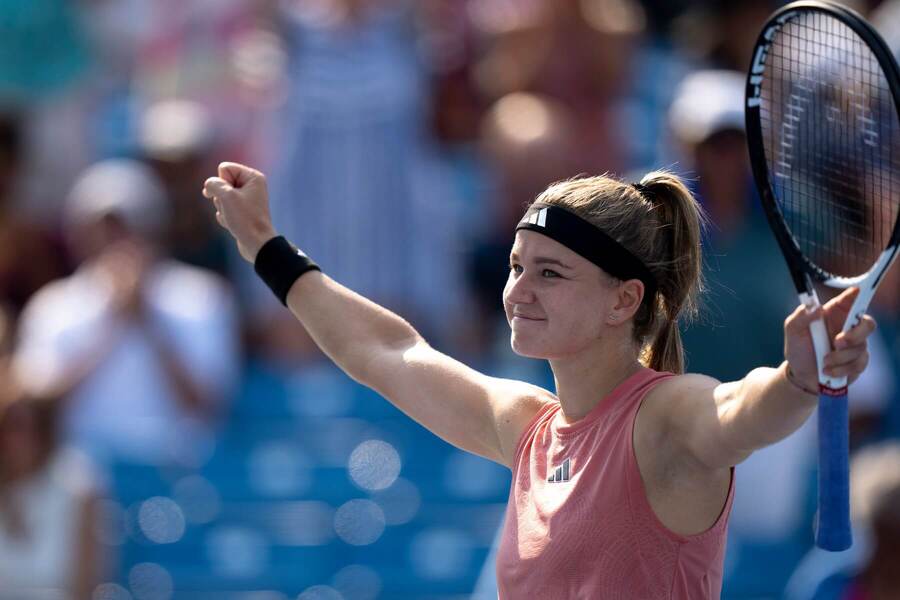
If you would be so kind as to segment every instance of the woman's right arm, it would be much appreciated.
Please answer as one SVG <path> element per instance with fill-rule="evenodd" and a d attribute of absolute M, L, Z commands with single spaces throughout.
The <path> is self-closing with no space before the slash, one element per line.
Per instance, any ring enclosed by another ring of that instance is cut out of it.
<path fill-rule="evenodd" d="M 542 405 L 553 400 L 552 394 L 538 387 L 522 382 L 486 376 L 435 350 L 404 319 L 336 282 L 320 271 L 309 271 L 292 285 L 287 298 L 288 306 L 323 351 L 353 379 L 375 390 L 412 418 L 453 445 L 508 466 L 512 463 L 515 445 L 521 433 Z M 232 163 L 222 163 L 218 176 L 207 180 L 203 193 L 216 204 L 218 221 L 232 233 L 244 258 L 252 263 L 260 247 L 275 235 L 269 214 L 264 176 L 257 171 Z"/>
<path fill-rule="evenodd" d="M 317 270 L 299 277 L 289 293 L 287 304 L 321 349 L 352 378 L 378 392 L 409 416 L 437 435 L 459 448 L 510 466 L 517 438 L 539 408 L 551 399 L 549 392 L 522 382 L 490 377 L 470 368 L 433 348 L 404 319 L 336 282 Z"/>

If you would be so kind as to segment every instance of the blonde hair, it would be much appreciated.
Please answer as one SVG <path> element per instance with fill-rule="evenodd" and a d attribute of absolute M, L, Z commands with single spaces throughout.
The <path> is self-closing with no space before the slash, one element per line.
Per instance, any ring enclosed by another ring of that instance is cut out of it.
<path fill-rule="evenodd" d="M 700 296 L 705 288 L 702 272 L 701 238 L 708 219 L 701 207 L 679 177 L 667 171 L 652 171 L 642 178 L 639 189 L 608 176 L 580 177 L 552 184 L 535 201 L 565 208 L 598 227 L 642 261 L 655 277 L 659 290 L 651 297 L 644 297 L 634 317 L 633 337 L 639 349 L 638 358 L 643 365 L 661 371 L 684 373 L 684 356 L 678 322 L 692 320 L 698 313 Z"/>

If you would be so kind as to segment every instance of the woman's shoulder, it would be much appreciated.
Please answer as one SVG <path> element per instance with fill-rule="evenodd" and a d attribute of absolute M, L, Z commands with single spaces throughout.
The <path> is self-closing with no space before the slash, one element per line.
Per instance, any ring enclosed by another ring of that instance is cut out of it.
<path fill-rule="evenodd" d="M 716 389 L 722 382 L 712 377 L 697 373 L 684 373 L 682 374 L 670 374 L 666 377 L 659 378 L 643 399 L 640 410 L 640 419 L 645 427 L 662 435 L 673 430 L 691 414 L 705 406 L 714 405 Z"/>
<path fill-rule="evenodd" d="M 699 373 L 685 373 L 679 374 L 664 372 L 659 372 L 668 376 L 660 378 L 648 394 L 648 398 L 651 395 L 663 398 L 681 397 L 713 389 L 722 382 L 713 377 Z"/>

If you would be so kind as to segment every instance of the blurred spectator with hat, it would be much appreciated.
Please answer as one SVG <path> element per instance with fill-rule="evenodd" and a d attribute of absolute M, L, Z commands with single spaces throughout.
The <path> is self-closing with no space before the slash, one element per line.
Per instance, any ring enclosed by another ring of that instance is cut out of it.
<path fill-rule="evenodd" d="M 79 266 L 72 276 L 53 282 L 38 292 L 23 311 L 14 366 L 27 390 L 63 396 L 62 435 L 102 462 L 124 459 L 158 463 L 173 460 L 201 460 L 200 441 L 209 439 L 210 429 L 223 401 L 231 395 L 239 367 L 236 311 L 230 287 L 219 276 L 170 258 L 160 240 L 170 216 L 163 185 L 149 167 L 133 160 L 115 159 L 94 164 L 77 180 L 66 201 L 63 218 L 68 239 Z"/>
<path fill-rule="evenodd" d="M 154 169 L 165 189 L 170 216 L 164 238 L 172 257 L 183 262 L 212 270 L 224 276 L 229 275 L 228 262 L 231 246 L 215 222 L 214 211 L 198 195 L 196 182 L 216 166 L 214 147 L 216 129 L 210 113 L 202 104 L 190 100 L 172 99 L 152 103 L 142 114 L 139 122 L 138 143 L 142 156 Z"/>

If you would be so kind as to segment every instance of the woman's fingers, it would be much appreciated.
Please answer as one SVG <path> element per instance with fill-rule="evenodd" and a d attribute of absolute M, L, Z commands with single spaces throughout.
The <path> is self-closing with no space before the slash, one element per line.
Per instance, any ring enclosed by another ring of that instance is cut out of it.
<path fill-rule="evenodd" d="M 823 368 L 826 375 L 834 377 L 839 377 L 848 375 L 857 364 L 863 359 L 863 367 L 868 361 L 868 352 L 865 344 L 859 346 L 855 346 L 845 350 L 835 350 L 826 355 L 823 360 Z"/>
<path fill-rule="evenodd" d="M 859 322 L 846 332 L 841 332 L 836 335 L 833 344 L 836 349 L 840 349 L 863 343 L 876 328 L 876 321 L 870 315 L 863 315 Z"/>
<path fill-rule="evenodd" d="M 239 163 L 229 162 L 223 162 L 218 165 L 218 174 L 220 178 L 235 188 L 241 188 L 252 179 L 258 176 L 262 176 L 262 173 L 248 166 Z"/>
<path fill-rule="evenodd" d="M 792 314 L 788 316 L 785 322 L 785 328 L 788 332 L 802 335 L 806 335 L 812 322 L 822 317 L 824 313 L 821 305 L 810 312 L 803 304 L 797 306 Z"/>
<path fill-rule="evenodd" d="M 855 354 L 852 359 L 847 362 L 825 367 L 824 370 L 825 374 L 830 377 L 848 377 L 851 381 L 856 379 L 868 365 L 869 359 L 869 355 L 867 351 L 863 351 Z"/>
<path fill-rule="evenodd" d="M 823 358 L 823 369 L 826 375 L 833 377 L 842 377 L 846 376 L 854 378 L 864 370 L 868 363 L 869 358 L 867 350 L 867 338 L 876 328 L 876 321 L 870 315 L 863 315 L 859 322 L 848 331 L 839 333 L 835 338 L 833 344 L 834 349 Z"/>
<path fill-rule="evenodd" d="M 853 303 L 859 294 L 859 287 L 850 287 L 837 296 L 826 302 L 824 306 L 826 326 L 831 335 L 835 334 L 841 331 L 852 308 Z"/>
<path fill-rule="evenodd" d="M 211 199 L 218 196 L 222 196 L 234 189 L 232 185 L 219 177 L 210 177 L 205 181 L 203 189 L 203 195 L 206 197 Z"/>

